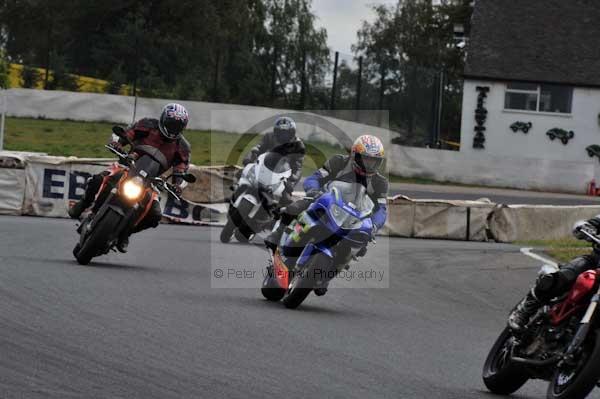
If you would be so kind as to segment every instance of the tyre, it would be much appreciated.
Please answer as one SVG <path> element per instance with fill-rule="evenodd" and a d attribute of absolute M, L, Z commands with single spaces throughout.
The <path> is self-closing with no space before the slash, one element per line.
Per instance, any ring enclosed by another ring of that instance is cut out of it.
<path fill-rule="evenodd" d="M 572 366 L 567 364 L 557 368 L 553 375 L 548 388 L 547 395 L 547 399 L 583 399 L 593 390 L 600 377 L 600 341 L 598 332 L 592 331 L 585 344 L 583 350 L 576 360 L 576 364 Z"/>
<path fill-rule="evenodd" d="M 316 276 L 316 271 L 320 269 L 326 269 L 331 263 L 331 259 L 323 254 L 322 253 L 318 253 L 309 260 L 308 265 L 300 272 L 295 273 L 286 292 L 282 300 L 286 308 L 293 309 L 297 308 L 306 298 L 315 287 L 315 283 L 314 276 Z"/>
<path fill-rule="evenodd" d="M 247 243 L 252 240 L 254 236 L 254 232 L 248 227 L 243 224 L 241 226 L 235 230 L 234 235 L 237 241 L 241 243 Z"/>
<path fill-rule="evenodd" d="M 514 392 L 527 382 L 529 377 L 523 368 L 510 360 L 510 355 L 513 338 L 508 328 L 505 328 L 496 341 L 490 351 L 485 362 L 483 370 L 483 379 L 484 383 L 489 390 L 496 394 L 508 395 Z"/>
<path fill-rule="evenodd" d="M 261 293 L 267 300 L 272 301 L 278 301 L 284 297 L 286 289 L 280 288 L 275 279 L 272 267 L 269 267 L 261 288 Z"/>
<path fill-rule="evenodd" d="M 112 234 L 115 228 L 123 217 L 109 208 L 102 217 L 96 224 L 93 230 L 89 234 L 86 240 L 77 252 L 74 250 L 75 257 L 78 263 L 82 265 L 87 265 L 91 260 L 106 245 L 108 237 Z"/>
<path fill-rule="evenodd" d="M 220 241 L 223 243 L 229 243 L 232 237 L 233 231 L 235 230 L 235 226 L 228 214 L 227 219 L 227 221 L 220 234 Z"/>
<path fill-rule="evenodd" d="M 238 227 L 234 234 L 235 234 L 236 240 L 243 243 L 247 243 L 255 233 L 252 227 L 253 222 L 248 215 L 254 209 L 255 205 L 246 199 L 242 199 L 237 209 L 239 217 L 239 222 L 235 224 Z"/>

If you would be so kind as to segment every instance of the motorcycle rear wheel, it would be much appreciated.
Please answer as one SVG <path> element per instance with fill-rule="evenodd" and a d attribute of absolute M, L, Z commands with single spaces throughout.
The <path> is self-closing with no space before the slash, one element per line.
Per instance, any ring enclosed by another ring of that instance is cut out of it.
<path fill-rule="evenodd" d="M 108 237 L 112 234 L 114 229 L 119 223 L 122 216 L 108 208 L 106 212 L 103 216 L 96 224 L 96 225 L 81 247 L 78 243 L 75 248 L 76 250 L 79 245 L 80 247 L 78 251 L 74 251 L 74 255 L 78 263 L 82 265 L 86 265 L 89 264 L 93 257 L 97 255 L 100 250 L 106 243 Z"/>
<path fill-rule="evenodd" d="M 275 280 L 275 278 L 272 266 L 267 269 L 267 274 L 264 279 L 261 289 L 262 294 L 267 300 L 276 302 L 280 300 L 284 297 L 286 290 L 280 287 Z"/>
<path fill-rule="evenodd" d="M 483 379 L 484 383 L 489 390 L 495 394 L 508 395 L 516 391 L 528 381 L 529 377 L 522 366 L 510 361 L 511 343 L 510 341 L 512 337 L 510 330 L 506 327 L 495 342 L 488 355 L 483 368 Z"/>
<path fill-rule="evenodd" d="M 230 217 L 228 215 L 227 220 L 227 221 L 220 234 L 220 241 L 223 243 L 229 243 L 231 240 L 234 231 L 236 227 L 235 226 Z"/>
<path fill-rule="evenodd" d="M 568 368 L 564 367 L 557 367 L 553 375 L 548 388 L 547 395 L 547 399 L 583 399 L 593 390 L 600 378 L 600 336 L 596 331 L 590 333 L 587 344 L 584 344 L 583 352 L 577 360 L 577 366 Z"/>

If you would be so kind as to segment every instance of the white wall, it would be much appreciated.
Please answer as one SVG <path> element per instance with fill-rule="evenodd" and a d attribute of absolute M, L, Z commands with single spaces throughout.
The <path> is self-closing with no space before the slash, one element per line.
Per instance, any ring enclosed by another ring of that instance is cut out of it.
<path fill-rule="evenodd" d="M 469 184 L 500 187 L 506 187 L 533 190 L 584 194 L 590 181 L 600 175 L 600 166 L 599 162 L 565 161 L 522 158 L 494 155 L 484 152 L 474 153 L 407 147 L 392 145 L 388 154 L 388 165 L 391 173 L 411 177 L 418 177 Z"/>
<path fill-rule="evenodd" d="M 600 176 L 600 163 L 597 159 L 590 160 L 583 149 L 592 142 L 595 134 L 600 140 L 600 130 L 596 123 L 600 95 L 595 91 L 575 90 L 573 109 L 585 115 L 578 117 L 552 117 L 547 119 L 538 115 L 497 112 L 492 111 L 494 105 L 503 104 L 503 85 L 492 85 L 486 105 L 489 111 L 486 127 L 486 150 L 472 150 L 472 144 L 477 82 L 467 82 L 465 89 L 461 152 L 406 147 L 389 144 L 390 131 L 332 118 L 323 118 L 327 122 L 332 123 L 351 140 L 362 134 L 371 133 L 381 137 L 387 149 L 389 171 L 395 174 L 471 184 L 566 192 L 584 193 L 589 181 Z M 117 123 L 131 123 L 134 98 L 123 96 L 20 89 L 10 89 L 8 93 L 8 114 L 12 116 L 95 121 L 105 121 Z M 190 128 L 243 133 L 257 123 L 280 113 L 293 112 L 266 108 L 197 102 L 182 102 L 191 112 Z M 568 121 L 579 120 L 580 127 L 572 128 L 576 133 L 575 139 L 565 146 L 558 142 L 550 142 L 544 132 L 553 127 L 570 128 Z M 313 124 L 300 125 L 300 137 L 338 143 L 338 139 Z M 139 99 L 137 116 L 157 115 L 167 99 Z M 534 125 L 528 135 L 513 132 L 507 127 L 516 120 L 532 121 Z"/>
<path fill-rule="evenodd" d="M 464 86 L 461 137 L 461 152 L 468 154 L 485 154 L 515 158 L 546 159 L 570 161 L 599 162 L 597 158 L 590 159 L 585 149 L 589 145 L 600 144 L 600 126 L 597 121 L 600 110 L 600 90 L 596 89 L 575 88 L 573 92 L 572 115 L 567 115 L 521 111 L 504 110 L 504 102 L 506 83 L 466 80 Z M 472 147 L 475 123 L 475 112 L 478 94 L 475 86 L 486 86 L 490 87 L 484 106 L 488 111 L 485 127 L 485 149 L 476 149 Z M 565 146 L 557 139 L 551 141 L 545 133 L 552 128 L 560 128 L 574 131 L 575 135 Z M 516 121 L 530 122 L 534 125 L 526 135 L 521 131 L 514 133 L 509 126 Z"/>
<path fill-rule="evenodd" d="M 7 114 L 11 116 L 56 119 L 67 119 L 83 121 L 103 121 L 124 124 L 132 123 L 134 97 L 116 95 L 23 89 L 7 89 L 8 107 Z M 189 129 L 222 131 L 236 133 L 244 133 L 260 122 L 284 113 L 295 113 L 296 111 L 228 104 L 202 102 L 178 101 L 186 107 L 190 114 Z M 331 122 L 352 141 L 362 134 L 370 133 L 380 136 L 385 143 L 389 142 L 390 134 L 388 130 L 328 117 L 316 117 L 314 122 L 299 124 L 298 135 L 304 139 L 310 138 L 339 145 L 340 140 L 321 127 Z M 174 99 L 156 99 L 138 98 L 136 119 L 143 117 L 157 117 L 164 105 Z M 258 132 L 263 133 L 272 128 L 272 124 Z"/>

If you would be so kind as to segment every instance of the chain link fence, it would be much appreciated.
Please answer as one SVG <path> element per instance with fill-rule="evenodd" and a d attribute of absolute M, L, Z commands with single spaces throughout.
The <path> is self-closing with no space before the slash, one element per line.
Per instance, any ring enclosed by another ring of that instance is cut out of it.
<path fill-rule="evenodd" d="M 323 80 L 319 82 L 313 82 L 305 78 L 301 79 L 301 84 L 296 87 L 279 88 L 270 103 L 264 103 L 260 105 L 289 109 L 319 109 L 326 110 L 329 116 L 368 125 L 391 129 L 396 133 L 393 142 L 397 144 L 412 146 L 451 149 L 458 150 L 460 139 L 460 128 L 462 93 L 462 81 L 450 81 L 444 71 L 429 69 L 406 63 L 392 69 L 368 59 L 338 52 L 333 52 Z M 364 111 L 383 110 L 389 112 L 389 120 L 382 120 L 377 112 Z M 312 64 L 307 60 L 307 69 Z"/>

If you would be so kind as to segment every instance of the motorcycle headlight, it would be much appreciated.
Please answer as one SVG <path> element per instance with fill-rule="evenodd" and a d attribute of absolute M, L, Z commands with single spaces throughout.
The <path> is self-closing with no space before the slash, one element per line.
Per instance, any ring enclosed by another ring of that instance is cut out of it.
<path fill-rule="evenodd" d="M 345 229 L 354 229 L 362 223 L 361 220 L 353 216 L 346 211 L 342 208 L 335 204 L 333 204 L 330 208 L 331 213 L 336 223 L 340 226 Z"/>
<path fill-rule="evenodd" d="M 123 193 L 127 198 L 131 200 L 135 200 L 139 198 L 143 191 L 143 181 L 139 177 L 135 177 L 126 181 L 123 186 Z"/>
<path fill-rule="evenodd" d="M 256 181 L 256 175 L 255 168 L 251 168 L 245 176 L 247 180 L 248 180 L 250 184 L 254 185 Z"/>

